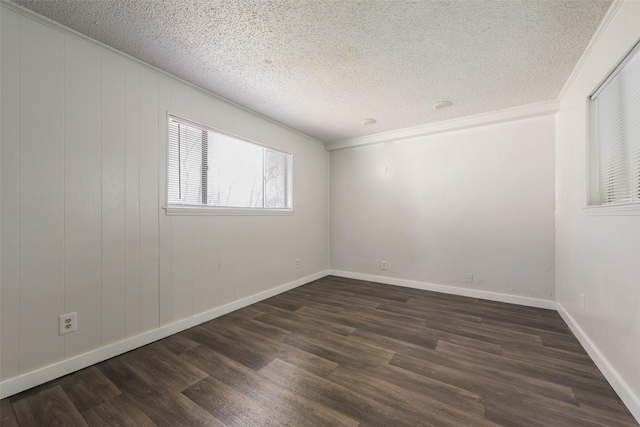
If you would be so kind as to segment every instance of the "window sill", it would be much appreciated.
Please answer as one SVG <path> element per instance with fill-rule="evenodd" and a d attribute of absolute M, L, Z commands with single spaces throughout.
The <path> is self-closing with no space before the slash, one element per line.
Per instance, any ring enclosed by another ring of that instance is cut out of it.
<path fill-rule="evenodd" d="M 189 207 L 165 207 L 163 208 L 168 216 L 251 216 L 249 215 L 258 216 L 282 216 L 293 215 L 294 213 L 293 209 L 267 209 L 235 208 L 211 208 Z"/>
<path fill-rule="evenodd" d="M 163 208 L 168 216 L 281 216 L 294 215 L 294 209 L 257 209 L 247 208 L 216 208 L 194 207 L 179 207 L 171 206 Z"/>
<path fill-rule="evenodd" d="M 603 205 L 598 205 L 588 206 L 584 208 L 587 216 L 640 216 L 640 202 L 627 202 L 625 203 L 619 203 Z"/>

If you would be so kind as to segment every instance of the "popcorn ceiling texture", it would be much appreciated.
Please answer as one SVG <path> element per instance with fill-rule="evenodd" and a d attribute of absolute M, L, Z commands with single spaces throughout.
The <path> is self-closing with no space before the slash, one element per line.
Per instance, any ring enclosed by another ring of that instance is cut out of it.
<path fill-rule="evenodd" d="M 320 140 L 328 142 L 522 105 L 556 98 L 611 3 L 607 0 L 420 1 L 354 0 L 242 0 L 230 1 L 194 0 L 103 0 L 99 1 L 13 0 L 21 5 L 103 43 Z M 434 110 L 432 104 L 441 100 L 451 100 L 455 104 L 448 109 Z M 370 117 L 377 119 L 376 125 L 362 126 L 361 120 Z"/>

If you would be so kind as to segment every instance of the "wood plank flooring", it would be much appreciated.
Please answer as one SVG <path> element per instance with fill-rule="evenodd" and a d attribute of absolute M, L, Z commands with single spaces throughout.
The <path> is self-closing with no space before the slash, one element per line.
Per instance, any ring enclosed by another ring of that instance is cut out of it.
<path fill-rule="evenodd" d="M 556 312 L 329 276 L 117 357 L 1 401 L 2 426 L 314 426 L 622 426 L 639 426 Z"/>

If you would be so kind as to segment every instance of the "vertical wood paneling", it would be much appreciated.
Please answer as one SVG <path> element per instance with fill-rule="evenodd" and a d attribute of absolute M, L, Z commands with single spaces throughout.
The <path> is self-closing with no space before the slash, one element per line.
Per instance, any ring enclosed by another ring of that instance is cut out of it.
<path fill-rule="evenodd" d="M 237 250 L 236 249 L 235 229 L 237 217 L 227 216 L 222 216 L 216 219 L 219 224 L 218 231 L 219 240 L 216 244 L 219 255 L 220 271 L 220 286 L 219 284 L 220 294 L 216 297 L 223 301 L 225 297 L 230 297 L 232 302 L 237 298 L 236 293 L 237 284 L 236 273 L 236 267 L 235 263 Z M 216 305 L 221 305 L 224 303 L 216 301 Z"/>
<path fill-rule="evenodd" d="M 233 268 L 235 272 L 235 282 L 234 295 L 235 299 L 239 299 L 249 295 L 247 288 L 250 275 L 249 269 L 254 267 L 250 263 L 253 249 L 248 241 L 247 231 L 246 217 L 236 217 L 234 223 L 233 235 L 235 250 L 234 264 Z"/>
<path fill-rule="evenodd" d="M 193 245 L 192 216 L 173 216 L 171 229 L 172 235 L 172 256 L 171 260 L 172 268 L 172 320 L 176 321 L 191 316 L 193 313 L 192 301 L 193 289 L 193 274 L 192 267 Z"/>
<path fill-rule="evenodd" d="M 161 208 L 166 205 L 167 112 L 235 133 L 245 134 L 267 143 L 274 137 L 286 147 L 297 144 L 300 139 L 224 102 L 210 97 L 174 79 L 166 77 L 60 30 L 9 10 L 2 4 L 2 143 L 0 154 L 1 222 L 2 329 L 0 378 L 6 379 L 76 355 L 265 290 L 301 276 L 302 270 L 279 271 L 283 258 L 292 258 L 293 245 L 310 248 L 319 242 L 301 243 L 299 233 L 263 232 L 277 220 L 285 230 L 313 227 L 314 217 L 211 217 L 167 216 Z M 59 337 L 56 316 L 73 311 L 78 312 L 78 332 Z M 323 186 L 326 180 L 311 176 L 307 181 Z M 264 254 L 285 249 L 287 255 Z M 285 237 L 277 244 L 269 239 Z M 248 132 L 258 130 L 260 138 Z M 308 150 L 302 146 L 303 159 Z"/>
<path fill-rule="evenodd" d="M 263 229 L 265 224 L 270 218 L 266 216 L 247 216 L 236 220 L 236 235 L 237 242 L 236 255 L 237 285 L 236 298 L 243 298 L 269 288 L 265 287 L 264 268 L 266 257 L 264 251 L 264 233 Z"/>
<path fill-rule="evenodd" d="M 265 285 L 275 286 L 290 281 L 291 272 L 295 270 L 301 270 L 295 268 L 295 257 L 290 257 L 288 247 L 290 244 L 284 237 L 287 233 L 287 222 L 288 218 L 279 216 L 266 218 L 269 223 L 267 227 L 263 226 L 263 236 L 264 244 L 263 249 L 264 271 L 263 276 L 267 282 Z M 302 257 L 300 261 L 309 261 Z"/>
<path fill-rule="evenodd" d="M 216 306 L 216 294 L 215 290 L 220 284 L 220 254 L 218 251 L 218 221 L 210 221 L 203 221 L 200 227 L 201 238 L 200 241 L 200 247 L 202 251 L 202 286 L 201 311 L 208 310 Z"/>
<path fill-rule="evenodd" d="M 1 315 L 0 342 L 0 381 L 18 375 L 18 320 L 20 267 L 19 252 L 19 227 L 20 223 L 19 212 L 20 166 L 19 127 L 19 66 L 18 15 L 14 12 L 3 9 L 0 18 L 0 31 L 2 58 L 0 62 L 0 74 L 2 91 L 0 113 L 2 118 L 0 156 L 0 235 L 1 256 L 0 277 L 0 311 Z"/>
<path fill-rule="evenodd" d="M 172 319 L 172 300 L 171 281 L 172 277 L 171 266 L 171 219 L 163 210 L 159 215 L 159 294 L 159 310 L 160 326 L 171 323 Z M 167 114 L 170 108 L 171 98 L 171 81 L 165 77 L 159 76 L 158 94 L 159 93 L 158 107 L 159 157 L 158 155 L 159 179 L 158 191 L 160 206 L 166 206 L 167 152 Z"/>
<path fill-rule="evenodd" d="M 64 37 L 62 33 L 21 16 L 19 21 L 20 79 L 20 258 L 19 347 L 20 373 L 28 372 L 62 359 L 64 355 L 64 338 L 58 335 L 57 316 L 64 313 L 64 167 Z"/>
<path fill-rule="evenodd" d="M 184 118 L 191 117 L 193 110 L 193 102 L 194 90 L 183 83 L 171 80 L 170 85 L 170 113 Z"/>
<path fill-rule="evenodd" d="M 219 249 L 220 241 L 218 228 L 222 218 L 204 218 L 200 227 L 201 239 L 201 250 L 202 256 L 201 261 L 202 271 L 201 310 L 203 311 L 211 309 L 219 305 L 221 284 L 220 279 L 220 253 Z M 231 298 L 226 301 L 231 302 L 233 298 L 231 294 Z"/>
<path fill-rule="evenodd" d="M 212 220 L 212 218 L 202 217 L 191 217 L 192 227 L 192 254 L 191 258 L 192 266 L 191 268 L 192 272 L 192 314 L 201 312 L 203 309 L 202 298 L 203 294 L 202 249 L 202 228 L 204 223 Z M 191 115 L 196 122 L 202 123 L 203 107 L 207 101 L 206 96 L 197 91 L 192 91 L 192 102 Z"/>
<path fill-rule="evenodd" d="M 191 316 L 193 312 L 193 272 L 192 268 L 193 248 L 192 216 L 171 216 L 171 260 L 172 320 L 176 321 Z M 170 113 L 183 117 L 193 117 L 193 101 L 194 91 L 184 84 L 173 81 L 171 85 L 171 98 Z"/>
<path fill-rule="evenodd" d="M 158 197 L 158 116 L 158 78 L 156 74 L 146 70 L 140 70 L 140 77 L 140 333 L 159 327 L 159 295 L 158 258 L 159 254 L 158 221 L 159 202 Z"/>
<path fill-rule="evenodd" d="M 140 213 L 139 209 L 140 197 L 140 113 L 139 68 L 135 63 L 127 62 L 125 84 L 125 137 L 126 141 L 125 154 L 125 214 L 126 258 L 125 321 L 126 336 L 128 337 L 138 334 L 140 328 L 139 323 L 140 288 Z"/>
<path fill-rule="evenodd" d="M 203 305 L 202 310 L 207 310 L 235 301 L 236 272 L 235 267 L 235 225 L 236 217 L 230 216 L 203 217 L 203 224 L 201 228 L 202 248 L 202 301 Z M 201 119 L 203 123 L 232 132 L 236 130 L 232 125 L 236 119 L 233 108 L 226 108 L 226 104 L 216 99 L 208 98 L 202 105 Z"/>
<path fill-rule="evenodd" d="M 203 276 L 202 267 L 203 263 L 202 232 L 202 227 L 205 221 L 211 221 L 211 218 L 201 217 L 192 217 L 192 263 L 193 281 L 192 304 L 192 314 L 200 313 L 203 309 L 202 301 L 203 291 Z"/>
<path fill-rule="evenodd" d="M 65 91 L 64 95 L 65 129 L 65 312 L 77 312 L 78 324 L 77 332 L 65 335 L 65 358 L 83 353 L 101 346 L 101 213 L 101 53 L 99 49 L 72 36 L 65 36 Z"/>
<path fill-rule="evenodd" d="M 120 57 L 104 51 L 102 57 L 102 314 L 102 345 L 125 339 L 125 267 L 126 263 L 125 224 L 125 73 L 126 61 Z"/>

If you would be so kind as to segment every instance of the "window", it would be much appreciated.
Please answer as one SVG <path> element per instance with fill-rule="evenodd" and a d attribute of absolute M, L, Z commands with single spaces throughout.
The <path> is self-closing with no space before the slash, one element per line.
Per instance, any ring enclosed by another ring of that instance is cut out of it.
<path fill-rule="evenodd" d="M 590 98 L 591 156 L 590 205 L 607 205 L 640 202 L 640 45 L 639 43 Z"/>
<path fill-rule="evenodd" d="M 168 155 L 168 208 L 246 209 L 259 210 L 291 210 L 290 179 L 291 174 L 291 154 L 282 152 L 170 116 L 169 120 Z"/>

